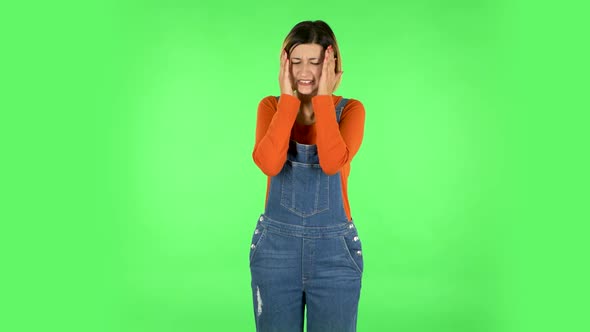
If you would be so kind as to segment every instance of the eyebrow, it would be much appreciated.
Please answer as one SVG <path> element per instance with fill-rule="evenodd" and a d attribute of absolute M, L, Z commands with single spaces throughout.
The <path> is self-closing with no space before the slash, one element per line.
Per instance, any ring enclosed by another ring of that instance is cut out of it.
<path fill-rule="evenodd" d="M 308 60 L 318 60 L 319 58 L 314 57 L 312 58 L 308 58 Z M 301 58 L 299 57 L 292 57 L 291 59 L 301 60 Z"/>

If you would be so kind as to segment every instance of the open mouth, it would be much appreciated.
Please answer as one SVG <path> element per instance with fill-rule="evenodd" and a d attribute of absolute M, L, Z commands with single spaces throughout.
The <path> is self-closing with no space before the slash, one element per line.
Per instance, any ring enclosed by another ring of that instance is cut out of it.
<path fill-rule="evenodd" d="M 313 80 L 298 80 L 298 85 L 307 86 L 311 86 L 313 84 Z"/>

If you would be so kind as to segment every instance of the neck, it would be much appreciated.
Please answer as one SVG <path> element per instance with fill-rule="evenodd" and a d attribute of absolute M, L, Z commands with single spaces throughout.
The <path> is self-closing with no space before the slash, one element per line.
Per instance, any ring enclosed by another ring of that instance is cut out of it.
<path fill-rule="evenodd" d="M 295 90 L 296 96 L 299 100 L 300 100 L 302 104 L 311 104 L 311 99 L 316 95 L 308 95 L 300 94 L 296 91 Z"/>

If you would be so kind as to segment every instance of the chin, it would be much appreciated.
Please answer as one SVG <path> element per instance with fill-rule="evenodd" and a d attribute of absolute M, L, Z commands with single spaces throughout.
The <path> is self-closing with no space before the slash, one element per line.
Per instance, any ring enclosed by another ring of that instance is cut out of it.
<path fill-rule="evenodd" d="M 313 96 L 317 95 L 318 89 L 308 90 L 301 91 L 298 89 L 296 90 L 299 95 L 309 96 Z"/>

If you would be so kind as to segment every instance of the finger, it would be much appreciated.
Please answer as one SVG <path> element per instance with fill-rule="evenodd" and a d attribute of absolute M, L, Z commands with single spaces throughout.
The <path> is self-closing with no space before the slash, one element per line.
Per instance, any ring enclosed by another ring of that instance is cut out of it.
<path fill-rule="evenodd" d="M 331 46 L 328 46 L 325 51 L 324 59 L 323 64 L 322 72 L 324 73 L 328 73 L 330 70 L 331 68 L 333 71 L 333 62 L 331 58 L 333 58 L 331 50 Z"/>
<path fill-rule="evenodd" d="M 288 75 L 289 69 L 289 60 L 287 55 L 285 51 L 281 64 L 281 70 L 283 74 L 284 75 Z"/>
<path fill-rule="evenodd" d="M 325 51 L 323 62 L 322 73 L 323 76 L 326 73 L 328 73 L 329 61 L 330 52 L 329 54 L 329 49 L 328 47 Z"/>
<path fill-rule="evenodd" d="M 284 69 L 284 74 L 288 81 L 290 82 L 291 78 L 289 64 L 289 59 L 287 58 L 286 57 Z"/>
<path fill-rule="evenodd" d="M 333 72 L 334 71 L 335 65 L 334 51 L 332 46 L 330 44 L 329 49 L 329 58 L 330 68 Z"/>
<path fill-rule="evenodd" d="M 283 63 L 284 67 L 283 67 L 285 74 L 287 74 L 288 76 L 289 72 L 289 59 L 286 53 L 285 54 Z"/>
<path fill-rule="evenodd" d="M 291 84 L 291 80 L 290 65 L 290 61 L 287 55 L 285 58 L 283 70 L 283 76 L 289 84 Z"/>

